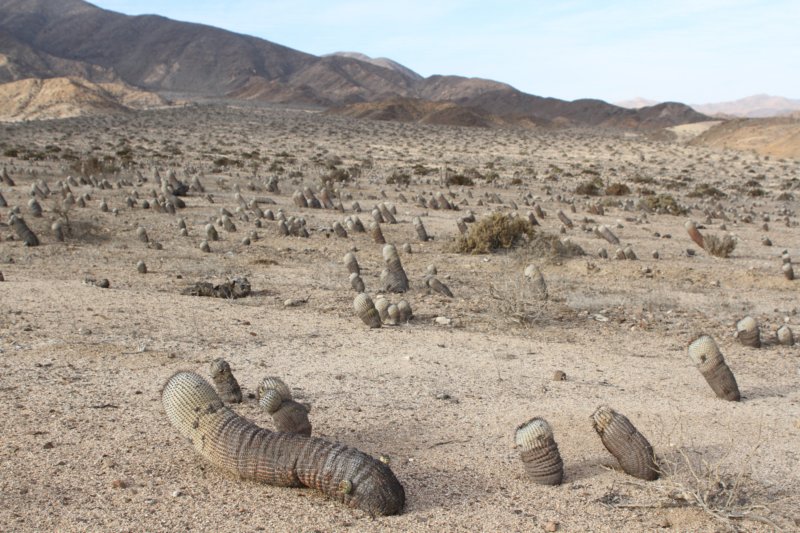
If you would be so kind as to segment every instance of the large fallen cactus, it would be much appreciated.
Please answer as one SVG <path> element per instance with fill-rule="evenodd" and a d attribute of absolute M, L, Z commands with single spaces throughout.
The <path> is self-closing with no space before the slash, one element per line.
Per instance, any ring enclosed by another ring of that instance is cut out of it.
<path fill-rule="evenodd" d="M 189 438 L 197 452 L 210 463 L 241 478 L 283 487 L 310 487 L 318 489 L 331 498 L 374 515 L 390 515 L 400 513 L 405 503 L 404 489 L 388 466 L 382 462 L 351 447 L 297 434 L 273 432 L 259 427 L 225 407 L 212 386 L 197 373 L 183 371 L 175 374 L 168 380 L 162 392 L 162 402 L 168 418 L 183 436 Z"/>

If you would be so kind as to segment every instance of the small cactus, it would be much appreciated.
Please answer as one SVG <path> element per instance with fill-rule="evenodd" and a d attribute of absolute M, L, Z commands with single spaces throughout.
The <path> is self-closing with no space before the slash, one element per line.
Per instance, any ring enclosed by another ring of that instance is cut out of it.
<path fill-rule="evenodd" d="M 684 225 L 685 228 L 692 241 L 700 247 L 700 248 L 705 249 L 704 240 L 703 235 L 699 231 L 694 221 L 690 220 L 687 220 Z"/>
<path fill-rule="evenodd" d="M 640 433 L 624 415 L 616 412 L 608 406 L 602 405 L 597 408 L 591 417 L 593 426 L 607 450 L 618 460 L 623 470 L 629 475 L 646 480 L 656 480 L 659 476 L 659 470 L 655 463 L 655 457 L 652 447 L 645 437 Z"/>
<path fill-rule="evenodd" d="M 210 374 L 220 397 L 225 403 L 241 403 L 242 399 L 242 393 L 239 385 L 233 374 L 230 366 L 228 362 L 221 358 L 217 358 L 210 363 Z"/>
<path fill-rule="evenodd" d="M 16 215 L 12 215 L 9 220 L 9 224 L 13 227 L 19 239 L 23 241 L 24 245 L 32 247 L 40 244 L 38 237 L 30 229 L 22 218 Z"/>
<path fill-rule="evenodd" d="M 757 321 L 750 316 L 746 316 L 737 322 L 736 327 L 736 335 L 741 344 L 747 346 L 757 348 L 761 346 L 759 327 Z"/>
<path fill-rule="evenodd" d="M 308 418 L 308 408 L 293 400 L 289 387 L 278 377 L 267 377 L 262 380 L 257 389 L 257 396 L 259 400 L 259 405 L 267 411 L 273 418 L 277 431 L 289 433 L 293 433 L 310 436 L 313 429 Z"/>
<path fill-rule="evenodd" d="M 355 297 L 353 305 L 356 313 L 363 322 L 371 328 L 380 328 L 382 323 L 380 316 L 372 300 L 367 293 L 360 293 Z"/>
<path fill-rule="evenodd" d="M 735 378 L 714 340 L 709 336 L 703 335 L 691 342 L 688 348 L 688 354 L 709 385 L 718 397 L 730 401 L 740 401 L 740 395 Z"/>
<path fill-rule="evenodd" d="M 776 335 L 778 343 L 785 346 L 794 346 L 794 340 L 793 333 L 791 329 L 788 325 L 782 325 L 777 331 Z"/>
<path fill-rule="evenodd" d="M 545 419 L 536 417 L 518 426 L 515 431 L 515 445 L 520 451 L 520 456 L 526 471 L 534 482 L 544 485 L 560 485 L 564 477 L 563 463 L 557 445 L 554 439 L 552 429 Z"/>

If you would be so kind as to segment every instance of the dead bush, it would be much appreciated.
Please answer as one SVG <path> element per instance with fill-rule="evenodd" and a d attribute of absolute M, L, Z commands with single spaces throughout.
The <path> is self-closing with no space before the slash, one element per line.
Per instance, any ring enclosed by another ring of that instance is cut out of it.
<path fill-rule="evenodd" d="M 532 238 L 535 233 L 534 229 L 529 220 L 500 213 L 493 213 L 471 226 L 467 234 L 458 238 L 455 244 L 455 251 L 459 253 L 470 253 L 474 254 L 489 253 L 499 249 L 508 249 L 518 246 Z"/>
<path fill-rule="evenodd" d="M 728 258 L 735 248 L 737 243 L 735 238 L 728 234 L 721 238 L 713 234 L 703 235 L 704 249 L 712 255 L 723 258 Z"/>
<path fill-rule="evenodd" d="M 605 194 L 609 196 L 622 196 L 630 194 L 631 190 L 626 184 L 616 182 L 609 185 L 605 188 Z"/>

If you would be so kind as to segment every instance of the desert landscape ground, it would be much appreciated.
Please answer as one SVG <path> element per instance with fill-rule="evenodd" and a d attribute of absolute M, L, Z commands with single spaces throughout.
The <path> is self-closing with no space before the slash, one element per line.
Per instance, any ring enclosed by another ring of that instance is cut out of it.
<path fill-rule="evenodd" d="M 359 120 L 302 109 L 222 104 L 182 106 L 114 115 L 0 125 L 0 162 L 10 179 L 0 184 L 6 205 L 0 208 L 0 401 L 5 405 L 0 442 L 0 522 L 7 531 L 730 531 L 791 531 L 800 529 L 800 360 L 797 347 L 778 344 L 775 331 L 784 324 L 800 332 L 798 282 L 782 274 L 782 252 L 800 257 L 797 216 L 800 161 L 686 144 L 670 136 L 581 129 L 484 129 Z M 309 408 L 314 435 L 384 457 L 406 491 L 405 509 L 397 516 L 374 517 L 307 489 L 276 487 L 240 480 L 203 460 L 168 421 L 160 398 L 163 385 L 174 372 L 188 369 L 208 378 L 210 362 L 221 357 L 229 362 L 246 398 L 232 409 L 267 429 L 275 426 L 254 395 L 264 376 L 280 376 Z M 382 249 L 367 232 L 336 236 L 333 225 L 355 215 L 367 226 L 377 203 L 396 208 L 396 224 L 380 224 L 386 241 L 397 246 L 411 289 L 388 300 L 405 299 L 414 311 L 410 322 L 371 330 L 356 315 L 344 255 L 354 251 L 369 295 L 381 292 Z M 625 475 L 593 429 L 590 415 L 604 403 L 626 416 L 653 445 L 661 476 L 653 482 Z M 478 222 L 498 213 L 526 219 L 537 206 L 543 211 L 533 234 L 512 248 L 485 254 L 458 253 L 458 219 L 473 211 Z M 564 483 L 558 486 L 539 486 L 528 478 L 513 440 L 515 428 L 536 415 L 550 422 L 564 463 Z M 738 382 L 741 402 L 719 400 L 687 354 L 687 345 L 700 334 L 713 336 Z M 195 282 L 219 283 L 246 276 L 253 292 L 238 300 L 185 295 Z M 714 257 L 690 240 L 683 224 L 691 218 L 705 235 L 733 235 L 736 245 L 728 258 Z M 155 203 L 170 172 L 186 185 L 199 181 L 206 191 L 189 190 L 173 215 Z M 310 186 L 319 196 L 325 186 L 339 209 L 297 208 L 292 194 Z M 762 347 L 746 347 L 734 336 L 736 322 L 749 314 L 759 322 Z M 308 237 L 280 235 L 279 222 L 259 217 L 268 210 L 304 219 Z M 42 243 L 26 247 L 10 224 L 14 206 Z M 542 270 L 548 297 L 534 290 L 522 273 L 530 263 Z M 453 293 L 452 299 L 429 289 L 425 281 L 430 264 Z M 202 251 L 207 224 L 214 224 L 221 238 Z M 607 225 L 621 242 L 613 246 L 592 230 Z M 411 220 L 419 216 L 432 240 L 420 241 Z M 237 231 L 226 231 L 218 222 L 226 208 Z M 615 259 L 616 249 L 630 246 L 637 259 Z M 458 209 L 433 208 L 437 192 Z M 42 207 L 42 217 L 30 211 L 33 197 Z M 50 229 L 60 221 L 64 242 Z M 64 203 L 68 187 L 76 204 Z"/>

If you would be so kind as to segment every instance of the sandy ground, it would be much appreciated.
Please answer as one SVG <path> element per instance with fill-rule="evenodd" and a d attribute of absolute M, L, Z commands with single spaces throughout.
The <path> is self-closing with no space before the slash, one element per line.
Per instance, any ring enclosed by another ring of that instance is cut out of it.
<path fill-rule="evenodd" d="M 23 161 L 19 157 L 3 157 L 16 186 L 0 185 L 9 206 L 19 206 L 43 245 L 29 249 L 6 226 L 11 208 L 0 208 L 0 522 L 6 531 L 790 531 L 800 528 L 800 359 L 797 347 L 777 346 L 773 333 L 784 322 L 800 333 L 798 283 L 780 275 L 780 251 L 800 256 L 795 200 L 775 200 L 791 187 L 800 163 L 578 131 L 521 133 L 364 123 L 283 110 L 228 110 L 220 108 L 137 114 L 110 122 L 69 121 L 7 126 L 0 133 L 4 149 L 56 144 L 77 153 L 112 153 L 124 140 L 135 148 L 145 182 L 137 184 L 134 169 L 112 177 L 132 184 L 101 190 L 90 186 L 72 188 L 75 195 L 90 193 L 88 207 L 68 212 L 74 231 L 63 244 L 48 231 L 60 201 L 53 196 L 40 200 L 45 210 L 43 219 L 26 212 L 31 185 L 43 177 L 51 188 L 70 172 L 64 160 Z M 173 372 L 186 368 L 207 376 L 210 360 L 223 356 L 230 363 L 247 397 L 234 410 L 268 429 L 272 419 L 256 405 L 255 387 L 267 375 L 282 376 L 298 400 L 309 405 L 315 435 L 385 456 L 407 492 L 405 511 L 400 516 L 375 518 L 343 506 L 311 490 L 271 487 L 242 481 L 202 461 L 165 418 L 159 390 Z M 405 295 L 416 317 L 406 325 L 369 330 L 352 312 L 353 295 L 341 257 L 355 249 L 365 282 L 374 296 L 382 267 L 381 248 L 365 233 L 337 239 L 328 228 L 347 214 L 353 199 L 365 208 L 386 200 L 398 208 L 398 225 L 382 225 L 388 243 L 411 243 L 412 253 L 400 253 L 412 287 Z M 507 254 L 463 255 L 452 252 L 456 218 L 470 208 L 480 217 L 522 204 L 528 192 L 547 212 L 540 231 L 559 235 L 561 208 L 576 222 L 562 237 L 583 247 L 586 257 L 539 256 L 532 249 Z M 602 403 L 626 415 L 653 444 L 664 476 L 645 483 L 623 473 L 591 427 L 590 415 Z M 537 415 L 551 424 L 565 464 L 565 482 L 556 488 L 533 485 L 513 446 L 514 427 Z M 411 200 L 416 194 L 447 190 L 435 176 L 415 177 L 408 190 L 384 182 L 391 169 L 444 163 L 484 170 L 490 161 L 501 177 L 489 184 L 449 188 L 461 211 L 422 209 Z M 221 230 L 210 254 L 199 251 L 204 226 L 222 207 L 235 211 L 234 184 L 245 198 L 270 197 L 278 204 L 260 206 L 305 217 L 311 237 L 279 237 L 274 222 L 235 219 L 237 233 Z M 319 186 L 315 155 L 340 155 L 345 164 L 369 157 L 374 167 L 343 188 L 345 212 L 294 208 L 291 193 L 305 185 Z M 742 402 L 719 401 L 687 357 L 686 346 L 699 332 L 715 337 L 742 390 Z M 198 172 L 210 195 L 186 196 L 187 207 L 174 216 L 140 208 L 153 187 L 153 167 Z M 264 157 L 290 151 L 298 161 L 281 175 L 281 193 L 266 193 L 264 168 L 255 177 L 249 171 L 213 169 L 210 160 L 257 147 Z M 539 264 L 549 287 L 550 300 L 528 302 L 532 324 L 519 325 L 501 312 L 505 300 L 525 299 L 521 273 L 527 263 Z M 731 258 L 709 257 L 684 234 L 687 216 L 722 235 L 721 224 L 740 239 Z M 254 288 L 251 296 L 236 301 L 180 295 L 193 282 L 246 276 Z M 640 258 L 632 262 L 597 258 L 597 249 L 614 247 L 580 229 L 580 223 L 608 225 Z M 625 202 L 640 200 L 642 187 L 671 193 L 690 208 L 689 215 L 647 213 Z M 601 171 L 605 180 L 631 184 L 630 197 L 583 197 L 574 193 L 576 185 Z M 760 324 L 765 346 L 743 347 L 733 336 L 735 321 L 750 313 Z M 456 297 L 430 294 L 423 283 L 425 268 L 433 263 Z M 718 202 L 686 195 L 697 183 L 710 181 L 729 195 Z M 417 241 L 411 219 L 419 215 L 435 240 Z M 147 247 L 136 239 L 137 226 L 145 229 L 162 250 Z M 159 159 L 151 154 L 177 141 L 181 154 Z M 707 220 L 704 211 L 719 207 L 730 220 Z M 754 178 L 765 195 L 748 197 L 746 181 Z M 588 213 L 588 205 L 608 199 L 604 216 Z M 83 280 L 108 278 L 111 288 L 99 288 Z M 486 204 L 484 192 L 499 194 L 503 204 Z M 254 229 L 260 237 L 247 247 L 240 240 Z M 137 190 L 140 200 L 133 209 L 124 198 Z M 184 217 L 189 236 L 178 235 L 178 217 Z M 301 306 L 284 307 L 286 299 L 307 299 Z M 566 372 L 566 381 L 552 381 L 554 370 Z M 147 263 L 146 275 L 136 272 L 137 260 Z M 100 200 L 119 212 L 100 212 Z M 294 179 L 285 175 L 294 168 L 304 173 Z"/>

